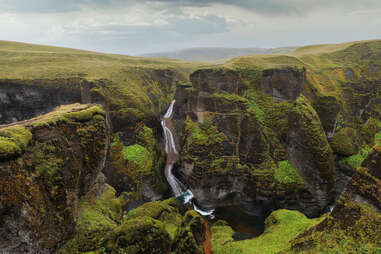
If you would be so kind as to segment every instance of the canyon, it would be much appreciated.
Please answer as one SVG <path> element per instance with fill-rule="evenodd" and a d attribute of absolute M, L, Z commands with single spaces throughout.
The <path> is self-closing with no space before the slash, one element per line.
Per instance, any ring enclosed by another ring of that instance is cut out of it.
<path fill-rule="evenodd" d="M 6 54 L 8 63 L 0 72 L 0 236 L 0 252 L 9 253 L 265 253 L 289 252 L 306 253 L 311 250 L 318 253 L 330 248 L 341 253 L 363 252 L 376 253 L 380 250 L 380 219 L 381 73 L 381 41 L 367 41 L 328 46 L 322 50 L 317 46 L 302 47 L 283 55 L 251 56 L 238 57 L 221 64 L 190 63 L 174 60 L 139 58 L 90 52 L 76 53 L 75 61 L 71 54 L 49 48 L 24 51 L 23 44 L 14 43 L 14 50 Z M 34 69 L 24 68 L 28 61 L 34 62 L 40 60 Z M 238 224 L 229 214 L 243 214 Z M 258 233 L 247 234 L 254 224 L 258 224 Z M 22 64 L 15 60 L 22 55 L 26 61 Z M 51 57 L 45 70 L 46 53 Z"/>

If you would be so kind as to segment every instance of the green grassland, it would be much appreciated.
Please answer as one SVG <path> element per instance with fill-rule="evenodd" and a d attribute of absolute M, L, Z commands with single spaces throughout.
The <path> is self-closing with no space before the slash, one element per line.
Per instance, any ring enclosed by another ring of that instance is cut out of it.
<path fill-rule="evenodd" d="M 202 64 L 184 62 L 170 59 L 133 57 L 124 55 L 108 54 L 65 48 L 38 45 L 14 42 L 0 41 L 0 79 L 34 80 L 85 79 L 90 82 L 102 80 L 103 83 L 107 83 L 106 88 L 98 92 L 109 96 L 111 107 L 124 112 L 131 112 L 139 118 L 139 114 L 151 112 L 161 112 L 164 105 L 173 97 L 174 89 L 171 78 L 173 77 L 177 80 L 186 81 L 190 73 Z M 169 80 L 168 84 L 163 85 L 161 81 L 163 76 Z"/>
<path fill-rule="evenodd" d="M 50 79 L 72 77 L 85 77 L 89 80 L 106 79 L 113 81 L 122 81 L 122 77 L 125 71 L 135 68 L 146 68 L 163 69 L 174 68 L 186 73 L 195 68 L 201 64 L 183 62 L 178 60 L 159 58 L 151 58 L 133 57 L 124 55 L 108 54 L 66 48 L 46 46 L 23 43 L 4 41 L 0 41 L 0 78 L 15 79 L 41 79 L 48 78 Z"/>

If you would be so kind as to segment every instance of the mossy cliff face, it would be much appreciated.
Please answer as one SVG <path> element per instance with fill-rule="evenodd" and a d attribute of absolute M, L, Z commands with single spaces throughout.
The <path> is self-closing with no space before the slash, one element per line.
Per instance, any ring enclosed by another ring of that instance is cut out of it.
<path fill-rule="evenodd" d="M 312 250 L 318 252 L 328 249 L 342 253 L 378 253 L 381 249 L 381 188 L 381 176 L 380 172 L 381 166 L 381 147 L 377 145 L 370 151 L 368 156 L 357 170 L 349 184 L 336 203 L 335 207 L 331 214 L 319 224 L 299 235 L 293 242 L 293 250 L 298 251 L 304 251 L 308 252 Z"/>
<path fill-rule="evenodd" d="M 196 197 L 199 204 L 205 208 L 233 204 L 256 207 L 250 211 L 262 215 L 271 209 L 291 207 L 304 211 L 310 216 L 317 215 L 333 199 L 334 170 L 333 155 L 318 116 L 308 99 L 300 94 L 305 80 L 305 69 L 276 69 L 265 71 L 258 69 L 219 69 L 199 70 L 191 75 L 192 87 L 178 86 L 176 110 L 177 124 L 182 131 L 181 150 L 184 168 L 182 173 Z M 272 87 L 264 89 L 266 85 Z"/>
<path fill-rule="evenodd" d="M 100 106 L 75 104 L 61 107 L 46 115 L 7 126 L 3 126 L 0 130 L 0 176 L 0 233 L 2 237 L 0 241 L 0 250 L 11 253 L 27 252 L 32 253 L 49 253 L 61 245 L 73 235 L 78 214 L 78 200 L 90 190 L 97 183 L 104 181 L 101 171 L 104 167 L 108 142 L 107 130 L 104 111 Z"/>
<path fill-rule="evenodd" d="M 268 209 L 268 202 L 272 208 L 284 208 L 291 207 L 302 211 L 310 216 L 318 216 L 326 206 L 334 201 L 343 189 L 353 173 L 367 155 L 369 148 L 379 139 L 380 105 L 381 100 L 379 88 L 381 77 L 378 71 L 381 63 L 379 57 L 380 41 L 374 41 L 349 44 L 331 51 L 317 53 L 303 48 L 287 56 L 250 56 L 233 59 L 222 66 L 205 67 L 194 72 L 190 75 L 191 84 L 178 86 L 176 94 L 175 116 L 177 120 L 175 125 L 181 134 L 182 160 L 181 175 L 190 185 L 201 205 L 206 208 L 231 203 L 247 203 Z"/>

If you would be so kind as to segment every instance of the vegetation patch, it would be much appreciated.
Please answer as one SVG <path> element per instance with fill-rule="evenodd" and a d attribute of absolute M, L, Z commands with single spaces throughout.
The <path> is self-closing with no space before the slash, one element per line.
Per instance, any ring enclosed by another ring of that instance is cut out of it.
<path fill-rule="evenodd" d="M 361 135 L 366 144 L 367 144 L 370 146 L 377 142 L 377 136 L 380 135 L 381 135 L 381 122 L 374 118 L 369 118 L 366 122 L 361 128 Z"/>
<path fill-rule="evenodd" d="M 6 159 L 16 155 L 21 155 L 25 150 L 32 138 L 32 133 L 27 129 L 23 127 L 19 126 L 10 127 L 5 129 L 0 129 L 0 159 Z"/>
<path fill-rule="evenodd" d="M 134 144 L 136 145 L 131 145 L 123 148 L 122 154 L 123 154 L 124 159 L 136 164 L 137 165 L 139 165 L 142 169 L 146 168 L 146 165 L 149 158 L 149 154 L 148 150 L 144 147 L 138 144 Z"/>
<path fill-rule="evenodd" d="M 367 156 L 369 151 L 370 151 L 370 147 L 367 146 L 363 148 L 357 154 L 350 156 L 339 161 L 339 164 L 344 164 L 348 165 L 354 170 L 360 167 L 362 163 Z"/>
<path fill-rule="evenodd" d="M 257 118 L 261 123 L 264 123 L 265 119 L 265 113 L 257 103 L 257 98 L 258 96 L 255 90 L 251 89 L 246 92 L 246 96 L 248 99 L 249 104 L 251 109 L 254 111 Z"/>
<path fill-rule="evenodd" d="M 186 121 L 185 124 L 185 130 L 190 133 L 189 142 L 187 143 L 192 144 L 204 146 L 211 146 L 220 143 L 225 140 L 225 139 L 224 135 L 220 132 L 218 131 L 217 127 L 213 124 L 213 120 L 209 118 L 206 118 L 202 124 L 199 124 L 195 122 L 191 121 Z"/>
<path fill-rule="evenodd" d="M 99 106 L 93 106 L 93 107 L 83 110 L 76 112 L 71 112 L 64 115 L 66 117 L 72 120 L 82 122 L 89 121 L 94 115 L 99 114 L 104 116 L 105 114 L 104 109 Z"/>
<path fill-rule="evenodd" d="M 286 161 L 280 161 L 278 166 L 279 167 L 275 168 L 274 177 L 279 183 L 290 184 L 298 183 L 299 184 L 303 184 L 304 182 L 303 180 L 296 170 L 289 162 L 290 161 L 284 160 Z"/>

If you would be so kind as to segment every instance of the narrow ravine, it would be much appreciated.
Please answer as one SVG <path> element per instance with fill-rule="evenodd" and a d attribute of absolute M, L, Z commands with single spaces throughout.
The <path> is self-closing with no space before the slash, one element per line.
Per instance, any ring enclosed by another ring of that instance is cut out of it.
<path fill-rule="evenodd" d="M 172 123 L 173 109 L 176 100 L 173 100 L 170 105 L 167 111 L 163 117 L 161 123 L 163 130 L 165 141 L 165 149 L 167 156 L 165 168 L 165 176 L 167 180 L 171 187 L 172 191 L 176 198 L 180 200 L 185 204 L 192 202 L 193 206 L 194 210 L 203 216 L 208 216 L 211 218 L 215 217 L 213 216 L 214 209 L 206 211 L 201 209 L 196 206 L 195 202 L 192 201 L 194 197 L 193 193 L 173 175 L 172 170 L 174 165 L 179 159 L 179 150 L 176 146 L 175 137 L 176 139 L 176 134 Z M 211 254 L 211 235 L 207 221 L 204 217 L 205 239 L 203 243 L 205 254 Z"/>

